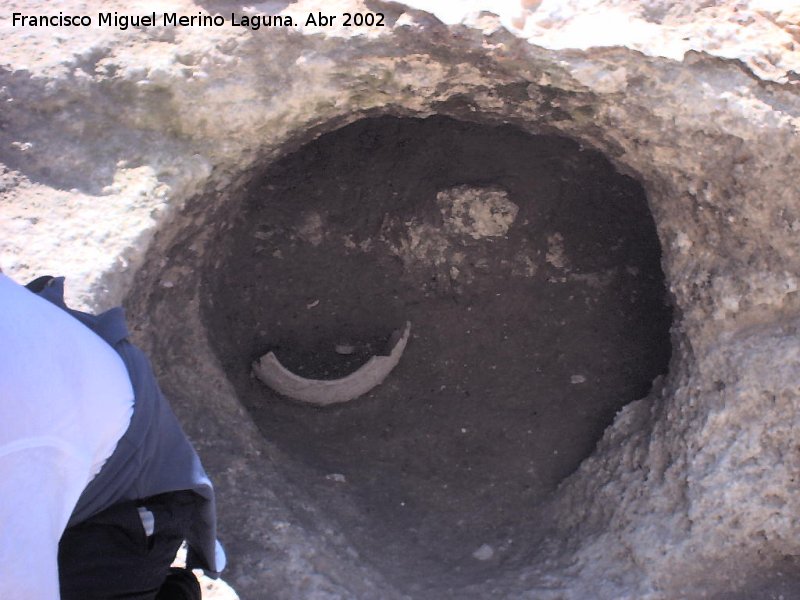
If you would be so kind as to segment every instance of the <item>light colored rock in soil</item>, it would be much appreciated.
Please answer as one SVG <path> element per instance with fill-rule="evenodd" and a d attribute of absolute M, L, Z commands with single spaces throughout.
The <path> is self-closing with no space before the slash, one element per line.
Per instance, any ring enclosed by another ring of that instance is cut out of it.
<path fill-rule="evenodd" d="M 482 544 L 478 549 L 474 551 L 472 555 L 476 560 L 483 561 L 487 561 L 493 558 L 494 554 L 494 550 L 491 546 L 487 544 Z"/>
<path fill-rule="evenodd" d="M 476 188 L 468 186 L 458 186 L 452 189 L 440 191 L 437 195 L 437 202 L 443 215 L 445 228 L 462 235 L 467 235 L 476 240 L 488 237 L 495 237 L 505 235 L 517 216 L 519 207 L 510 200 L 505 190 L 488 188 Z"/>

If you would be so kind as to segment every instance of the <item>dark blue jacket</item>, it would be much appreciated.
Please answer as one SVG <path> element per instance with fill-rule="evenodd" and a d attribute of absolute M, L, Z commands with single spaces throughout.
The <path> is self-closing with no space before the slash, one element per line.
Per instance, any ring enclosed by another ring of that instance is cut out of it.
<path fill-rule="evenodd" d="M 123 359 L 131 380 L 135 396 L 133 413 L 130 424 L 111 456 L 84 490 L 71 516 L 68 527 L 79 523 L 119 502 L 140 500 L 169 492 L 189 490 L 197 494 L 196 518 L 186 535 L 189 550 L 186 564 L 191 568 L 202 568 L 211 576 L 216 575 L 223 565 L 217 565 L 215 555 L 216 533 L 216 517 L 214 491 L 197 454 L 182 430 L 171 408 L 160 390 L 149 362 L 143 352 L 127 340 L 129 335 L 122 307 L 117 307 L 98 315 L 94 315 L 70 309 L 64 303 L 64 278 L 42 278 L 29 284 L 29 288 L 78 319 L 112 346 Z"/>

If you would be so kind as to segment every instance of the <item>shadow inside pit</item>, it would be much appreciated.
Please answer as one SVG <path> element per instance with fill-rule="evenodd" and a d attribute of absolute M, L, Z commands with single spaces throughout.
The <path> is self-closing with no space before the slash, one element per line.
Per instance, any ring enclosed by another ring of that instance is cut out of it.
<path fill-rule="evenodd" d="M 489 127 L 436 117 L 426 119 L 368 118 L 323 136 L 271 165 L 249 190 L 234 228 L 221 236 L 211 254 L 218 260 L 204 274 L 203 313 L 216 354 L 264 435 L 305 467 L 301 482 L 337 522 L 359 553 L 397 586 L 421 598 L 437 586 L 465 585 L 490 576 L 537 536 L 537 506 L 588 456 L 619 408 L 647 393 L 654 378 L 668 369 L 671 311 L 666 302 L 658 239 L 641 185 L 615 171 L 605 158 L 561 137 L 532 136 L 512 127 Z M 302 406 L 274 394 L 250 375 L 251 362 L 273 349 L 287 367 L 307 377 L 330 378 L 346 373 L 368 357 L 404 320 L 412 321 L 412 336 L 402 360 L 384 384 L 352 403 L 326 409 Z M 357 352 L 346 356 L 335 353 L 336 344 L 351 344 Z"/>

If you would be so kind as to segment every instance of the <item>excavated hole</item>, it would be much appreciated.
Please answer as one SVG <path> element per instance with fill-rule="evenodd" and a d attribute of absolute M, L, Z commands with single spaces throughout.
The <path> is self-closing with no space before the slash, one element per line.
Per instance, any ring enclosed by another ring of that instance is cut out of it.
<path fill-rule="evenodd" d="M 214 349 L 241 398 L 265 436 L 295 460 L 292 478 L 329 515 L 360 555 L 397 587 L 411 592 L 472 583 L 494 577 L 531 549 L 544 524 L 537 521 L 537 508 L 588 455 L 621 406 L 645 395 L 655 377 L 667 371 L 671 312 L 666 302 L 659 244 L 643 190 L 637 182 L 616 172 L 604 157 L 564 138 L 530 135 L 516 128 L 484 126 L 436 116 L 425 120 L 383 117 L 363 120 L 323 136 L 272 164 L 250 188 L 234 227 L 210 253 L 220 259 L 204 276 L 203 314 Z M 286 366 L 305 377 L 333 378 L 352 371 L 408 319 L 412 324 L 412 337 L 401 362 L 385 383 L 353 403 L 322 409 L 302 405 L 276 395 L 251 376 L 251 362 L 272 349 Z M 353 345 L 353 355 L 337 354 L 336 344 Z"/>

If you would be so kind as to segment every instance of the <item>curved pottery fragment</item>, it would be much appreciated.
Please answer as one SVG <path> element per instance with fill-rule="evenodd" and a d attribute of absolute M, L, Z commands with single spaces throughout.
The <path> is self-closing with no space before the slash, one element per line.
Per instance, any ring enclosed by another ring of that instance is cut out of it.
<path fill-rule="evenodd" d="M 307 379 L 289 371 L 280 362 L 273 352 L 269 352 L 253 363 L 253 372 L 259 379 L 274 391 L 295 400 L 320 406 L 347 402 L 365 394 L 384 381 L 398 363 L 405 349 L 410 332 L 411 322 L 406 322 L 404 329 L 395 331 L 390 338 L 388 355 L 375 355 L 354 372 L 340 379 L 330 380 Z"/>

